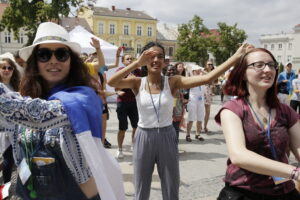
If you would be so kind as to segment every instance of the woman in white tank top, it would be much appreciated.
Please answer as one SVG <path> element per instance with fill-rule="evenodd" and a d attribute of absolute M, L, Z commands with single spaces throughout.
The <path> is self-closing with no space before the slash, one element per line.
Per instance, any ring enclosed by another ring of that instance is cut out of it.
<path fill-rule="evenodd" d="M 253 46 L 245 43 L 240 47 L 234 55 L 210 73 L 201 76 L 185 77 L 177 75 L 170 77 L 165 77 L 161 75 L 162 69 L 164 65 L 165 52 L 163 47 L 158 43 L 154 42 L 150 42 L 143 48 L 141 56 L 131 64 L 125 68 L 115 73 L 108 82 L 110 86 L 118 88 L 131 88 L 136 96 L 139 115 L 138 127 L 134 141 L 133 161 L 134 166 L 135 186 L 135 196 L 136 200 L 145 200 L 149 199 L 152 173 L 155 164 L 157 164 L 159 174 L 162 184 L 162 195 L 164 200 L 179 200 L 179 169 L 178 154 L 176 132 L 172 125 L 173 98 L 177 90 L 181 88 L 192 88 L 201 85 L 207 84 L 216 79 L 238 61 L 242 55 Z M 132 76 L 125 78 L 129 73 L 142 66 L 146 66 L 148 73 L 146 77 L 141 78 Z"/>

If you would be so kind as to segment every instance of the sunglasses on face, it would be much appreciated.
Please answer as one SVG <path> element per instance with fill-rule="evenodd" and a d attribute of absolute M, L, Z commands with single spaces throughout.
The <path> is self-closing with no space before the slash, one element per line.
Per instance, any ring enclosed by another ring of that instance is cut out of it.
<path fill-rule="evenodd" d="M 53 50 L 46 48 L 39 48 L 37 52 L 37 60 L 40 62 L 47 62 L 52 58 L 53 54 L 58 61 L 63 62 L 67 61 L 69 59 L 70 55 L 70 50 L 69 50 L 66 48 L 59 48 L 55 50 Z"/>
<path fill-rule="evenodd" d="M 0 69 L 5 70 L 11 71 L 15 69 L 11 66 L 4 66 Z"/>

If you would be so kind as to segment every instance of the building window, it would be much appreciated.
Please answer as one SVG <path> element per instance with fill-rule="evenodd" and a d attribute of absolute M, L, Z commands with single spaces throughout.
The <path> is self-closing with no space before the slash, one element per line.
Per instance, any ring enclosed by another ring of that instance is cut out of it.
<path fill-rule="evenodd" d="M 282 61 L 281 56 L 277 56 L 277 60 L 280 64 Z"/>
<path fill-rule="evenodd" d="M 113 42 L 110 43 L 113 45 L 115 45 L 115 43 Z"/>
<path fill-rule="evenodd" d="M 152 37 L 152 27 L 148 27 L 147 30 L 147 35 L 148 37 Z"/>
<path fill-rule="evenodd" d="M 169 47 L 169 56 L 173 56 L 173 47 Z"/>
<path fill-rule="evenodd" d="M 113 35 L 115 34 L 115 24 L 110 24 L 110 34 Z"/>
<path fill-rule="evenodd" d="M 129 35 L 129 26 L 128 25 L 124 25 L 124 35 Z"/>
<path fill-rule="evenodd" d="M 274 44 L 271 44 L 271 50 L 274 50 Z"/>
<path fill-rule="evenodd" d="M 104 24 L 103 23 L 99 23 L 98 27 L 98 31 L 99 35 L 104 34 Z"/>
<path fill-rule="evenodd" d="M 142 45 L 141 44 L 137 44 L 137 46 L 136 50 L 137 54 L 140 54 L 142 50 Z"/>
<path fill-rule="evenodd" d="M 24 33 L 20 33 L 19 36 L 18 42 L 19 44 L 23 44 L 24 42 Z"/>
<path fill-rule="evenodd" d="M 287 58 L 290 63 L 292 60 L 292 56 L 290 55 L 289 54 Z"/>
<path fill-rule="evenodd" d="M 140 36 L 142 35 L 142 26 L 138 25 L 140 26 L 137 26 L 137 35 Z"/>
<path fill-rule="evenodd" d="M 128 44 L 127 43 L 123 43 L 122 46 L 124 47 L 128 47 Z"/>
<path fill-rule="evenodd" d="M 280 44 L 282 43 L 278 44 L 278 50 L 282 50 L 282 44 Z"/>
<path fill-rule="evenodd" d="M 292 43 L 289 43 L 288 45 L 288 49 L 291 50 L 292 50 Z"/>
<path fill-rule="evenodd" d="M 266 44 L 264 44 L 264 48 L 267 49 L 268 47 L 268 45 Z"/>
<path fill-rule="evenodd" d="M 5 32 L 5 43 L 11 43 L 11 36 L 10 32 Z"/>

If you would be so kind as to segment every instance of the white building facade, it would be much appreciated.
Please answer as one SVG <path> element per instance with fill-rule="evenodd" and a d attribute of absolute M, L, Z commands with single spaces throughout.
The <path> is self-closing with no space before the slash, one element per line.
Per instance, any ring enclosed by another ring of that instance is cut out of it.
<path fill-rule="evenodd" d="M 261 35 L 260 39 L 261 47 L 265 48 L 272 52 L 272 53 L 275 57 L 278 63 L 282 63 L 284 65 L 288 62 L 292 62 L 294 71 L 298 71 L 300 68 L 300 24 L 299 24 L 294 27 L 294 28 L 292 33 L 284 33 L 284 32 L 277 34 L 267 34 Z"/>
<path fill-rule="evenodd" d="M 0 32 L 0 54 L 2 54 L 8 52 L 14 53 L 15 52 L 22 48 L 26 44 L 28 40 L 26 34 L 25 36 L 25 31 L 21 30 L 20 29 L 19 35 L 19 39 L 15 39 L 13 33 L 6 30 Z"/>

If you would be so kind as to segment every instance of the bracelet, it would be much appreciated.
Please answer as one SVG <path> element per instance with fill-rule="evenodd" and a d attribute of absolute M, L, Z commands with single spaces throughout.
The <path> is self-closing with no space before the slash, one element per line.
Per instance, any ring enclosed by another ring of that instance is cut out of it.
<path fill-rule="evenodd" d="M 290 179 L 297 180 L 297 179 L 299 175 L 299 167 L 298 166 L 292 170 L 290 177 Z"/>

